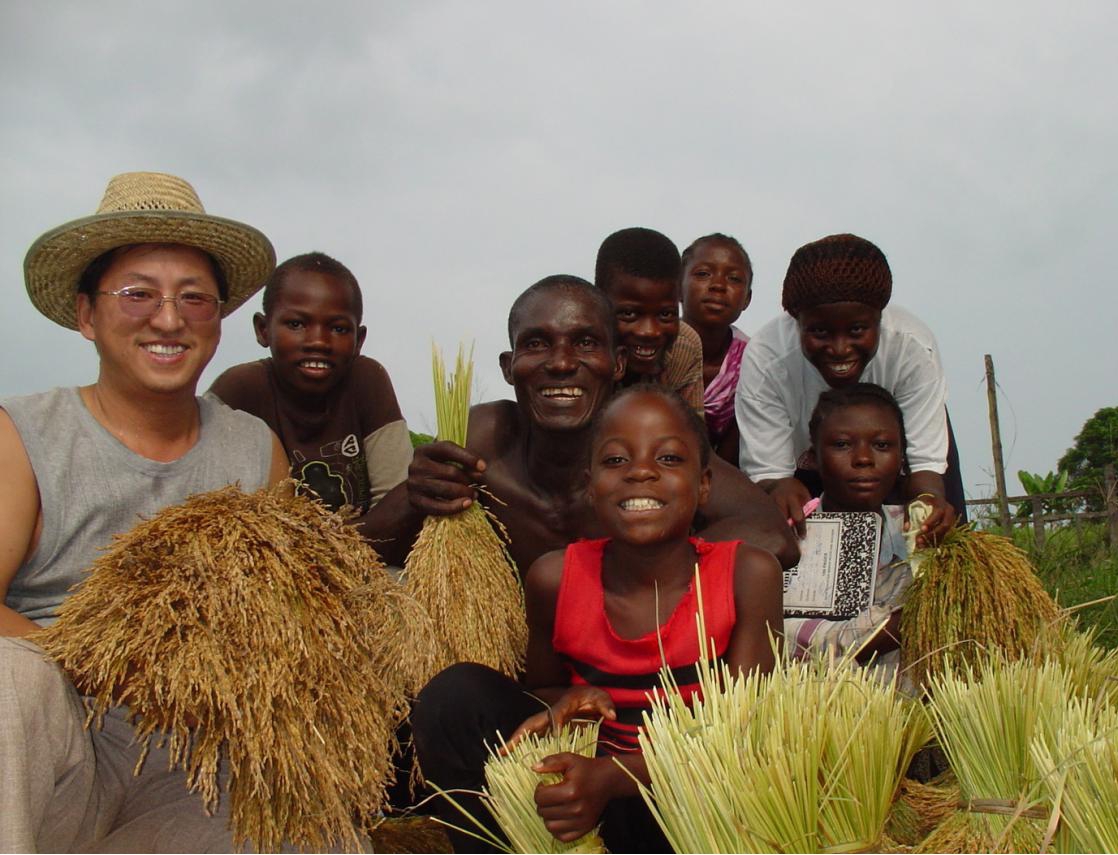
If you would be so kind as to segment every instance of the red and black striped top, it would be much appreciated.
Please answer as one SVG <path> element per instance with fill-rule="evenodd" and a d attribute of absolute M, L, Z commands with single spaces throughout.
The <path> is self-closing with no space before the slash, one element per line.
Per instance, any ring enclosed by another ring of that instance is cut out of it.
<path fill-rule="evenodd" d="M 604 689 L 613 700 L 618 717 L 614 722 L 603 720 L 599 735 L 600 748 L 608 753 L 639 751 L 638 732 L 642 712 L 650 708 L 649 692 L 661 692 L 661 650 L 685 699 L 699 690 L 695 667 L 699 654 L 696 618 L 698 607 L 693 581 L 667 621 L 656 630 L 636 639 L 621 638 L 614 631 L 605 612 L 601 574 L 603 553 L 608 539 L 579 541 L 567 547 L 555 614 L 553 645 L 569 670 L 571 685 L 592 685 Z M 720 658 L 725 654 L 735 622 L 734 571 L 738 541 L 710 543 L 692 537 L 699 561 L 706 629 Z"/>

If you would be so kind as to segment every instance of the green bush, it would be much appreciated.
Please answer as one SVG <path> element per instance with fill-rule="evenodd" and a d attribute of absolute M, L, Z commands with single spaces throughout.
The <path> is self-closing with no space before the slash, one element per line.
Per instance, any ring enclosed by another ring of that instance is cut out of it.
<path fill-rule="evenodd" d="M 1118 647 L 1118 599 L 1104 599 L 1118 593 L 1118 556 L 1111 552 L 1107 543 L 1105 523 L 1084 523 L 1049 527 L 1044 548 L 1036 548 L 1031 526 L 1015 528 L 1014 540 L 1029 556 L 1046 588 L 1064 608 L 1105 600 L 1076 610 L 1075 614 L 1082 626 L 1098 626 L 1100 643 L 1108 647 Z"/>

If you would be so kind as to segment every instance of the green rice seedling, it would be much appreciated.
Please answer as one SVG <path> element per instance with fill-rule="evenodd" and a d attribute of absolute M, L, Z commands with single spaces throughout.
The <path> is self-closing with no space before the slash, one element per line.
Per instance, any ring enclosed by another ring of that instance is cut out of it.
<path fill-rule="evenodd" d="M 528 853 L 598 853 L 606 851 L 597 828 L 570 843 L 562 843 L 548 831 L 536 810 L 534 795 L 537 786 L 558 783 L 563 779 L 557 774 L 535 772 L 532 767 L 547 756 L 559 753 L 573 753 L 592 758 L 596 752 L 599 722 L 574 722 L 546 735 L 527 734 L 510 748 L 501 737 L 500 744 L 505 753 L 491 749 L 491 756 L 485 767 L 486 787 L 484 802 L 509 841 L 513 852 Z"/>
<path fill-rule="evenodd" d="M 84 693 L 92 695 L 96 714 L 118 704 L 130 706 L 139 743 L 166 738 L 172 762 L 185 769 L 188 784 L 212 810 L 221 796 L 218 764 L 227 767 L 232 829 L 238 845 L 249 839 L 259 850 L 277 850 L 283 842 L 307 849 L 362 846 L 354 823 L 367 824 L 383 806 L 397 727 L 406 715 L 416 676 L 398 663 L 429 658 L 430 619 L 388 576 L 378 557 L 351 525 L 313 499 L 296 495 L 288 488 L 247 494 L 234 487 L 199 495 L 163 511 L 121 536 L 95 562 L 88 577 L 61 608 L 58 621 L 35 638 L 67 670 Z"/>
<path fill-rule="evenodd" d="M 1043 588 L 1025 554 L 1004 537 L 964 526 L 950 531 L 940 545 L 921 553 L 921 571 L 907 592 L 901 621 L 902 666 L 915 685 L 925 685 L 930 677 L 975 660 L 995 650 L 1013 661 L 1059 643 L 1053 630 L 1059 618 L 1059 608 Z"/>
<path fill-rule="evenodd" d="M 1107 649 L 1097 645 L 1098 629 L 1093 627 L 1085 631 L 1078 630 L 1070 620 L 1062 633 L 1062 643 L 1055 652 L 1055 657 L 1068 673 L 1073 692 L 1079 696 L 1118 707 L 1118 649 Z"/>
<path fill-rule="evenodd" d="M 522 664 L 528 638 L 521 580 L 506 546 L 507 534 L 501 524 L 476 501 L 464 511 L 453 516 L 427 517 L 405 564 L 403 581 L 406 588 L 426 610 L 436 625 L 436 656 L 429 677 L 451 664 L 464 661 L 479 662 L 514 677 Z M 453 376 L 447 381 L 445 365 L 438 350 L 433 348 L 433 362 L 438 438 L 466 445 L 470 387 L 472 380 L 472 351 L 468 357 L 460 347 Z"/>
<path fill-rule="evenodd" d="M 1087 698 L 1076 698 L 1071 701 L 1062 722 L 1049 734 L 1038 734 L 1031 746 L 1031 752 L 1050 800 L 1059 807 L 1060 821 L 1057 837 L 1058 851 L 1073 852 L 1118 852 L 1118 708 Z"/>
<path fill-rule="evenodd" d="M 1028 660 L 1008 661 L 998 654 L 931 680 L 928 708 L 938 741 L 948 758 L 959 785 L 960 809 L 947 817 L 921 844 L 917 852 L 1038 852 L 1050 808 L 1029 749 L 1036 735 L 1050 733 L 1060 724 L 1070 691 L 1067 675 L 1057 663 L 1038 664 Z"/>
<path fill-rule="evenodd" d="M 706 655 L 699 667 L 702 695 L 690 707 L 674 687 L 655 699 L 640 738 L 651 782 L 641 793 L 675 851 L 739 852 L 850 851 L 877 848 L 901 775 L 931 730 L 919 706 L 849 659 L 779 662 L 770 676 L 733 674 L 725 664 L 713 665 Z"/>

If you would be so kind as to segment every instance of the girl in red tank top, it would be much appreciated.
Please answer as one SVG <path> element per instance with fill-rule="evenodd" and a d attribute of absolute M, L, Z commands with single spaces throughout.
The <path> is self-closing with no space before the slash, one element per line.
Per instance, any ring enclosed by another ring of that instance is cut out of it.
<path fill-rule="evenodd" d="M 661 387 L 640 384 L 623 390 L 603 408 L 593 432 L 587 497 L 606 539 L 580 542 L 541 557 L 531 567 L 525 580 L 529 633 L 525 684 L 552 706 L 525 721 L 512 738 L 578 717 L 599 716 L 603 719 L 598 758 L 561 754 L 545 758 L 535 769 L 564 775 L 561 782 L 536 789 L 537 809 L 551 832 L 562 841 L 574 840 L 594 827 L 610 801 L 639 796 L 634 776 L 647 784 L 648 776 L 637 741 L 642 712 L 650 707 L 649 694 L 660 691 L 660 667 L 665 661 L 686 694 L 698 691 L 695 666 L 700 654 L 695 619 L 700 605 L 694 583 L 695 567 L 700 569 L 703 615 L 717 654 L 738 670 L 771 670 L 775 661 L 769 633 L 778 636 L 782 625 L 782 573 L 773 555 L 738 542 L 708 543 L 689 536 L 694 517 L 708 497 L 711 476 L 709 442 L 704 424 L 678 395 Z"/>

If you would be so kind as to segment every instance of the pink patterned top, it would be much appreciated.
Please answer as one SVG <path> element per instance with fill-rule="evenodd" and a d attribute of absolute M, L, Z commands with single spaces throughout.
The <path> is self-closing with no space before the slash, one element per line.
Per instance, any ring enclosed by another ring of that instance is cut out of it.
<path fill-rule="evenodd" d="M 735 417 L 735 394 L 738 382 L 742 358 L 749 337 L 736 327 L 731 326 L 732 340 L 723 361 L 719 372 L 706 387 L 704 393 L 704 409 L 707 426 L 713 441 L 721 437 Z"/>

